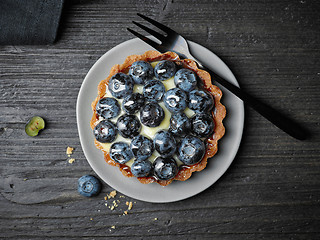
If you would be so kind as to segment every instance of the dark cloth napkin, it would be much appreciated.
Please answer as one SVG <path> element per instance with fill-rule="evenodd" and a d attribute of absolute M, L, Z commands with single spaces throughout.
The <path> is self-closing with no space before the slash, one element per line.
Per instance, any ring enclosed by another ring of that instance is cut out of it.
<path fill-rule="evenodd" d="M 0 0 L 0 45 L 12 45 L 35 44 L 49 44 L 54 42 L 56 38 L 62 10 L 63 6 L 64 0 Z"/>

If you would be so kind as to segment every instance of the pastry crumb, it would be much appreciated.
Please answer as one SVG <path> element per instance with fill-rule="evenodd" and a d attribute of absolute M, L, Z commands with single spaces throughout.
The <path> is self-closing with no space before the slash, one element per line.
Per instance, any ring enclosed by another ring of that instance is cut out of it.
<path fill-rule="evenodd" d="M 71 164 L 75 162 L 75 159 L 74 158 L 70 158 L 69 160 L 68 158 L 68 162 Z"/>
<path fill-rule="evenodd" d="M 128 210 L 131 210 L 133 205 L 133 204 L 134 203 L 130 202 L 129 201 Z"/>
<path fill-rule="evenodd" d="M 125 196 L 121 195 L 117 195 L 117 191 L 116 190 L 112 190 L 107 196 L 104 196 L 105 203 L 103 204 L 107 207 L 112 211 L 119 207 L 120 208 L 122 208 L 124 201 L 122 202 L 118 199 L 116 199 L 116 196 L 118 196 L 118 198 L 125 198 Z M 127 207 L 126 211 L 121 209 L 121 211 L 123 211 L 122 215 L 128 215 L 129 211 L 130 210 L 131 210 L 133 206 L 133 202 L 129 201 L 126 201 L 125 204 Z M 121 216 L 120 214 L 119 216 Z"/>
<path fill-rule="evenodd" d="M 111 198 L 114 198 L 117 194 L 116 190 L 114 190 L 109 193 L 111 194 L 107 194 L 107 197 L 105 197 L 105 200 L 107 200 Z"/>
<path fill-rule="evenodd" d="M 66 152 L 66 153 L 68 156 L 72 154 L 74 149 L 74 148 L 68 146 Z"/>

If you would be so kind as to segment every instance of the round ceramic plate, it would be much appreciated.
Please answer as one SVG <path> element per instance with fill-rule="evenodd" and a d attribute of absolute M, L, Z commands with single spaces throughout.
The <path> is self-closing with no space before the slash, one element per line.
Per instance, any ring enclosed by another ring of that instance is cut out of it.
<path fill-rule="evenodd" d="M 122 64 L 127 56 L 134 54 L 142 54 L 148 50 L 153 50 L 150 46 L 138 39 L 133 39 L 118 45 L 103 55 L 92 67 L 85 78 L 80 89 L 77 101 L 77 121 L 79 134 L 82 147 L 85 155 L 89 163 L 98 176 L 110 186 L 123 194 L 136 199 L 149 202 L 156 202 L 160 203 L 178 201 L 196 195 L 209 187 L 219 179 L 225 172 L 232 162 L 238 150 L 241 140 L 243 130 L 244 116 L 244 109 L 243 102 L 221 86 L 223 92 L 222 103 L 226 106 L 227 112 L 227 116 L 224 121 L 226 132 L 225 136 L 218 142 L 218 152 L 213 158 L 208 161 L 208 165 L 203 171 L 193 173 L 192 177 L 186 181 L 175 181 L 167 186 L 163 187 L 156 183 L 148 184 L 142 184 L 135 177 L 130 178 L 123 176 L 118 168 L 107 164 L 104 160 L 103 153 L 94 146 L 94 137 L 89 123 L 93 113 L 91 108 L 91 104 L 97 96 L 97 87 L 100 81 L 107 77 L 112 66 L 116 64 Z M 196 43 L 189 42 L 191 50 L 195 57 L 226 79 L 236 85 L 238 84 L 233 74 L 223 61 L 209 50 Z"/>

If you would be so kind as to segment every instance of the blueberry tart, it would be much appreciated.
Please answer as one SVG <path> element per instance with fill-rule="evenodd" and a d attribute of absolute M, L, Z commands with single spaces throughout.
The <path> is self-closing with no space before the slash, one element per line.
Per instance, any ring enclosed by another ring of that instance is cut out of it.
<path fill-rule="evenodd" d="M 221 90 L 211 82 L 211 77 L 209 73 L 198 68 L 195 62 L 188 59 L 180 60 L 176 53 L 170 52 L 162 54 L 156 51 L 148 51 L 143 54 L 128 56 L 123 64 L 113 66 L 108 77 L 100 82 L 98 89 L 98 95 L 92 104 L 93 115 L 90 124 L 92 129 L 96 147 L 103 152 L 105 161 L 112 166 L 118 167 L 125 177 L 135 177 L 142 183 L 146 184 L 156 182 L 164 187 L 175 180 L 184 181 L 190 178 L 193 172 L 201 171 L 206 167 L 207 161 L 215 155 L 217 151 L 218 140 L 222 138 L 226 130 L 222 122 L 226 114 L 226 110 L 220 101 L 222 94 Z"/>

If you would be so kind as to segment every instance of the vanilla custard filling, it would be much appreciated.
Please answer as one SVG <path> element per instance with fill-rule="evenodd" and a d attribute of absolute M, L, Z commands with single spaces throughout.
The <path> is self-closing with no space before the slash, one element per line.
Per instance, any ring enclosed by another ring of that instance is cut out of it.
<path fill-rule="evenodd" d="M 166 108 L 163 101 L 157 103 L 164 109 L 165 116 L 163 120 L 158 127 L 148 127 L 141 123 L 141 129 L 140 134 L 149 138 L 153 139 L 156 133 L 161 130 L 168 130 L 170 125 L 171 112 Z M 122 137 L 119 133 L 116 138 L 112 143 L 100 143 L 104 151 L 109 153 L 111 145 L 115 142 L 124 142 L 130 145 L 132 139 Z M 166 80 L 162 81 L 165 87 L 166 91 L 176 87 L 174 81 L 174 77 L 173 77 Z M 135 84 L 133 89 L 133 93 L 138 93 L 142 94 L 144 85 Z M 190 118 L 196 113 L 192 110 L 187 107 L 183 112 Z M 151 162 L 155 162 L 154 161 L 160 154 L 155 150 L 152 155 L 147 159 Z M 116 118 L 109 119 L 112 123 L 116 124 L 119 117 L 126 113 L 121 108 L 121 112 Z M 108 97 L 113 98 L 107 86 L 104 97 Z M 173 157 L 176 161 L 179 166 L 184 164 L 174 154 Z M 130 167 L 134 160 L 134 158 L 124 164 Z M 116 99 L 121 107 L 122 105 L 123 99 Z M 137 112 L 135 115 L 140 121 L 140 112 Z M 150 64 L 154 67 L 159 62 L 153 62 Z M 100 116 L 99 121 L 103 119 Z"/>

